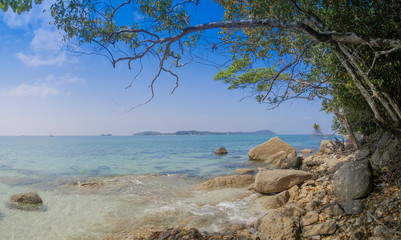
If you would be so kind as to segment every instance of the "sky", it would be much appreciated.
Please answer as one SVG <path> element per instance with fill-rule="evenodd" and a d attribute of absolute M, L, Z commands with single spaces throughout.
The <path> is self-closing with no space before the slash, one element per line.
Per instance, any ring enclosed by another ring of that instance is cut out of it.
<path fill-rule="evenodd" d="M 132 71 L 124 64 L 118 64 L 115 69 L 106 58 L 99 56 L 77 54 L 66 49 L 66 43 L 62 43 L 62 35 L 50 23 L 52 19 L 47 10 L 49 3 L 34 7 L 30 12 L 19 15 L 9 12 L 0 14 L 0 66 L 1 71 L 0 92 L 0 136 L 41 135 L 98 135 L 102 134 L 129 135 L 144 131 L 174 132 L 180 130 L 220 131 L 252 131 L 268 129 L 280 134 L 309 134 L 313 132 L 312 126 L 315 122 L 320 125 L 324 133 L 331 133 L 332 116 L 321 111 L 320 101 L 290 101 L 273 110 L 267 110 L 268 106 L 246 97 L 248 93 L 241 90 L 227 90 L 228 85 L 212 79 L 218 70 L 213 67 L 192 63 L 177 71 L 180 77 L 179 87 L 172 96 L 170 93 L 175 84 L 175 80 L 168 77 L 161 77 L 155 85 L 155 97 L 150 103 L 130 111 L 131 108 L 146 101 L 150 95 L 148 82 L 156 71 L 157 63 L 150 59 L 144 62 L 144 71 L 140 78 L 135 81 L 132 87 L 126 88 L 137 73 L 138 66 L 134 64 Z M 204 4 L 194 13 L 200 22 L 205 19 L 218 21 L 221 11 L 213 5 Z"/>

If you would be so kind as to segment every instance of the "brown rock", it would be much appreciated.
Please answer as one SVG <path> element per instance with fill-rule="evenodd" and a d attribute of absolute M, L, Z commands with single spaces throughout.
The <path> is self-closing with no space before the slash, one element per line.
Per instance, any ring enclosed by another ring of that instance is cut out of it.
<path fill-rule="evenodd" d="M 253 169 L 247 168 L 237 168 L 239 169 L 235 169 L 235 172 L 239 174 L 244 174 L 253 173 L 254 171 Z"/>
<path fill-rule="evenodd" d="M 262 196 L 259 200 L 261 205 L 266 209 L 276 209 L 284 205 L 288 202 L 289 198 L 289 194 L 288 191 L 284 191 L 279 194 L 274 195 L 270 196 Z"/>
<path fill-rule="evenodd" d="M 295 185 L 302 183 L 306 180 L 311 179 L 313 175 L 307 172 L 299 170 L 268 170 L 264 171 L 260 171 L 256 176 L 255 183 L 255 191 L 264 194 L 279 192 L 286 190 L 290 188 Z"/>
<path fill-rule="evenodd" d="M 255 177 L 251 175 L 231 175 L 229 176 L 220 176 L 205 182 L 201 184 L 200 189 L 205 190 L 209 190 L 219 188 L 238 188 L 247 187 L 254 182 Z"/>
<path fill-rule="evenodd" d="M 257 227 L 261 239 L 264 240 L 272 239 L 277 240 L 295 240 L 299 239 L 299 229 L 296 224 L 291 218 L 284 216 L 284 215 L 273 210 L 269 210 L 267 214 L 258 221 Z"/>
<path fill-rule="evenodd" d="M 307 212 L 301 219 L 300 222 L 301 226 L 307 226 L 315 223 L 318 222 L 319 218 L 319 216 L 318 212 L 312 211 L 311 212 Z"/>
<path fill-rule="evenodd" d="M 313 150 L 311 149 L 303 149 L 299 152 L 302 154 L 311 154 Z"/>
<path fill-rule="evenodd" d="M 302 235 L 305 237 L 319 235 L 327 235 L 332 234 L 336 231 L 337 225 L 334 220 L 330 220 L 330 221 L 318 224 L 307 226 L 303 227 L 302 231 Z"/>
<path fill-rule="evenodd" d="M 294 203 L 288 203 L 282 208 L 278 210 L 280 212 L 286 216 L 289 217 L 294 217 L 294 216 L 298 217 L 304 215 L 306 211 L 302 208 Z"/>
<path fill-rule="evenodd" d="M 264 143 L 254 147 L 248 153 L 250 160 L 259 161 L 269 162 L 274 161 L 277 156 L 277 154 L 275 158 L 271 158 L 272 156 L 282 151 L 286 152 L 285 153 L 285 157 L 283 158 L 287 158 L 290 153 L 292 157 L 296 156 L 296 153 L 294 148 L 277 137 L 274 137 Z M 282 154 L 284 156 L 283 152 L 280 155 Z"/>
<path fill-rule="evenodd" d="M 213 152 L 217 155 L 224 155 L 228 154 L 227 148 L 226 150 L 224 147 L 221 147 L 217 149 Z"/>
<path fill-rule="evenodd" d="M 43 201 L 37 192 L 26 192 L 18 194 L 17 194 L 10 196 L 9 201 L 7 205 L 11 208 L 12 208 L 31 211 L 39 210 L 43 210 Z"/>
<path fill-rule="evenodd" d="M 321 143 L 319 151 L 323 153 L 332 153 L 332 149 L 331 149 L 333 145 L 329 140 L 322 140 Z"/>

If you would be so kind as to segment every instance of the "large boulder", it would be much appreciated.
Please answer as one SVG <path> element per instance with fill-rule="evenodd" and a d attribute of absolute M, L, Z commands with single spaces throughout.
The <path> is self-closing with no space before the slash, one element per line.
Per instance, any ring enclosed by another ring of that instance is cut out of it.
<path fill-rule="evenodd" d="M 332 153 L 332 149 L 333 145 L 331 141 L 327 140 L 322 140 L 321 142 L 319 151 L 323 153 L 328 153 L 328 154 Z"/>
<path fill-rule="evenodd" d="M 220 176 L 202 183 L 200 187 L 201 190 L 208 190 L 220 188 L 239 188 L 246 187 L 253 183 L 254 183 L 255 177 L 251 175 L 230 175 L 228 176 Z"/>
<path fill-rule="evenodd" d="M 37 211 L 44 210 L 43 205 L 43 201 L 37 192 L 23 192 L 25 193 L 15 194 L 11 196 L 10 197 L 7 206 L 11 208 L 24 210 L 31 211 Z"/>
<path fill-rule="evenodd" d="M 302 183 L 307 180 L 312 178 L 313 176 L 312 174 L 304 171 L 298 170 L 265 170 L 260 172 L 256 175 L 255 182 L 255 191 L 264 194 L 279 192 L 281 192 L 290 188 L 295 185 Z"/>
<path fill-rule="evenodd" d="M 347 162 L 342 166 L 334 173 L 333 178 L 334 192 L 337 197 L 344 200 L 349 199 L 358 199 L 366 197 L 373 189 L 373 182 L 371 169 L 370 165 L 368 161 L 362 160 L 364 161 L 359 161 Z"/>
<path fill-rule="evenodd" d="M 262 240 L 272 240 L 270 239 L 279 240 L 295 240 L 300 239 L 299 233 L 299 229 L 296 224 L 291 218 L 287 217 L 280 213 L 273 210 L 271 210 L 266 213 L 266 215 L 260 219 L 259 219 L 257 228 L 259 232 L 259 235 Z"/>
<path fill-rule="evenodd" d="M 278 160 L 279 161 L 288 157 L 292 157 L 296 156 L 296 152 L 294 148 L 279 138 L 278 137 L 274 137 L 264 143 L 254 147 L 248 152 L 249 159 L 255 161 L 263 161 L 269 163 L 273 163 L 275 164 Z"/>

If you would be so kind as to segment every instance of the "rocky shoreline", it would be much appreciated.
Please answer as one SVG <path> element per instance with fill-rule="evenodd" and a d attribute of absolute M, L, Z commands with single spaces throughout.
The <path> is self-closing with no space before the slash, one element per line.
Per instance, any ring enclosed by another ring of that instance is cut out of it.
<path fill-rule="evenodd" d="M 259 169 L 255 177 L 250 170 L 239 170 L 242 174 L 227 176 L 221 176 L 203 183 L 199 188 L 204 190 L 228 187 L 247 187 L 250 192 L 258 194 L 258 200 L 266 214 L 252 226 L 233 226 L 229 229 L 214 233 L 202 233 L 195 229 L 178 228 L 172 228 L 156 231 L 140 230 L 104 238 L 104 240 L 125 239 L 260 239 L 345 239 L 358 240 L 367 239 L 372 240 L 401 239 L 401 192 L 399 187 L 378 177 L 378 164 L 384 165 L 386 160 L 379 157 L 389 155 L 394 156 L 399 149 L 395 145 L 396 138 L 387 133 L 374 141 L 360 140 L 363 144 L 361 150 L 350 154 L 344 154 L 344 151 L 336 151 L 334 144 L 324 140 L 318 152 L 306 157 L 301 157 L 301 163 L 298 170 L 271 170 Z M 260 153 L 252 154 L 265 161 L 273 163 L 282 168 L 290 168 L 297 165 L 292 163 L 299 161 L 300 156 L 294 156 L 294 151 L 286 146 L 285 150 L 280 150 L 275 153 L 269 152 L 266 160 Z M 305 150 L 300 152 L 311 153 Z"/>
<path fill-rule="evenodd" d="M 399 159 L 401 147 L 400 140 L 388 133 L 371 137 L 358 139 L 363 147 L 355 152 L 347 151 L 347 146 L 328 141 L 322 141 L 320 148 L 315 154 L 309 149 L 299 151 L 302 155 L 297 155 L 295 149 L 276 137 L 250 150 L 249 154 L 250 160 L 276 164 L 278 169 L 270 170 L 261 168 L 255 169 L 237 169 L 235 175 L 220 176 L 201 183 L 193 190 L 198 191 L 208 191 L 226 188 L 244 188 L 244 198 L 253 195 L 257 196 L 256 202 L 264 216 L 250 225 L 232 225 L 213 233 L 183 226 L 173 226 L 164 229 L 153 227 L 120 232 L 102 238 L 102 240 L 157 239 L 198 239 L 202 240 L 225 239 L 251 240 L 322 239 L 378 240 L 401 239 L 401 194 L 397 160 Z M 115 177 L 107 180 L 89 181 L 72 186 L 86 191 L 99 189 L 114 192 L 116 188 L 122 191 L 127 187 L 127 177 Z M 10 206 L 16 205 L 12 200 L 17 198 L 13 195 L 10 199 Z M 141 176 L 146 179 L 151 176 Z M 18 205 L 16 208 L 24 209 Z"/>

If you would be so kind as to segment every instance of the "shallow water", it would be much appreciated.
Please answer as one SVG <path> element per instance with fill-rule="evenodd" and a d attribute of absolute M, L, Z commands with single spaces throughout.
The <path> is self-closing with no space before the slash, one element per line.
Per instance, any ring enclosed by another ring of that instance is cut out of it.
<path fill-rule="evenodd" d="M 248 162 L 247 151 L 254 146 L 268 140 L 270 136 L 153 136 L 151 137 L 0 137 L 0 204 L 0 233 L 0 239 L 97 239 L 116 232 L 131 230 L 141 227 L 156 227 L 181 226 L 194 227 L 208 231 L 216 231 L 230 224 L 252 224 L 264 213 L 254 204 L 256 195 L 249 195 L 245 189 L 227 189 L 212 191 L 195 191 L 195 186 L 205 179 L 213 176 L 231 174 L 239 167 L 259 167 Z M 45 202 L 47 210 L 40 212 L 26 212 L 7 208 L 6 203 L 9 196 L 15 193 L 37 190 Z M 317 148 L 322 138 L 305 135 L 289 135 L 280 137 L 295 147 L 302 148 Z M 77 182 L 100 178 L 105 184 L 98 188 L 78 187 Z M 221 146 L 226 147 L 229 151 L 228 156 L 215 156 L 212 151 Z"/>

